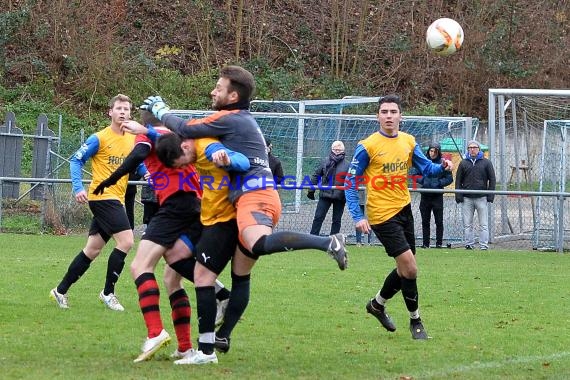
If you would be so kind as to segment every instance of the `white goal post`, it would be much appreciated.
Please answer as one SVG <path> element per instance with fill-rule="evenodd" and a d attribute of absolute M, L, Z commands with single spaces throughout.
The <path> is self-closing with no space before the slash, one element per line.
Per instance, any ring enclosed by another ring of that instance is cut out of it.
<path fill-rule="evenodd" d="M 497 190 L 520 190 L 544 192 L 544 196 L 540 195 L 535 203 L 535 196 L 518 197 L 518 207 L 508 209 L 507 197 L 503 197 L 493 206 L 499 208 L 501 223 L 489 232 L 498 231 L 505 234 L 514 230 L 522 235 L 529 233 L 533 240 L 533 248 L 543 250 L 554 250 L 560 252 L 570 248 L 570 240 L 564 237 L 570 229 L 570 219 L 563 209 L 570 206 L 570 194 L 566 192 L 566 184 L 569 180 L 570 171 L 560 170 L 561 163 L 569 162 L 570 149 L 565 146 L 565 134 L 554 128 L 548 128 L 556 120 L 565 122 L 570 119 L 570 89 L 490 89 L 488 95 L 488 127 L 489 157 L 495 166 L 497 177 Z"/>

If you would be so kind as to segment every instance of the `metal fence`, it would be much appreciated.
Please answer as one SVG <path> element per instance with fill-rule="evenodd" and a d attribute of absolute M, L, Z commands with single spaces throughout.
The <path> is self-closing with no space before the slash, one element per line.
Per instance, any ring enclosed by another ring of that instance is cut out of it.
<path fill-rule="evenodd" d="M 495 201 L 490 210 L 489 223 L 491 242 L 509 239 L 533 240 L 533 248 L 560 251 L 567 249 L 568 213 L 563 213 L 570 196 L 560 184 L 560 170 L 550 174 L 546 167 L 565 162 L 567 150 L 555 160 L 550 155 L 565 142 L 563 133 L 557 141 L 554 132 L 546 144 L 542 143 L 545 120 L 570 120 L 568 101 L 570 91 L 555 95 L 537 95 L 544 112 L 539 115 L 526 94 L 521 100 L 518 94 L 499 94 L 490 89 L 489 126 L 479 125 L 478 120 L 471 118 L 432 118 L 406 117 L 401 128 L 412 133 L 423 148 L 435 141 L 449 147 L 443 153 L 457 164 L 465 150 L 466 141 L 474 137 L 489 147 L 487 153 L 496 168 L 498 184 Z M 15 118 L 12 114 L 0 129 L 0 160 L 14 162 L 13 166 L 3 165 L 0 174 L 0 198 L 4 199 L 0 207 L 0 226 L 4 231 L 5 221 L 11 216 L 6 213 L 15 203 L 25 200 L 36 202 L 41 210 L 40 228 L 72 229 L 85 228 L 91 215 L 85 206 L 75 204 L 71 191 L 67 160 L 83 140 L 82 136 L 71 143 L 57 135 L 40 133 L 26 136 L 15 126 Z M 310 175 L 321 156 L 327 154 L 332 141 L 339 139 L 345 142 L 347 158 L 350 158 L 358 141 L 376 130 L 378 126 L 374 115 L 305 114 L 253 112 L 265 135 L 272 139 L 273 151 L 283 162 L 285 173 L 297 177 Z M 277 228 L 308 232 L 311 226 L 317 202 L 307 199 L 302 189 L 279 189 L 283 204 L 283 214 Z M 462 244 L 463 236 L 461 209 L 455 202 L 453 185 L 444 190 L 444 217 L 445 223 L 444 244 Z M 421 227 L 419 209 L 420 190 L 412 190 L 412 206 L 416 223 L 416 236 L 421 239 Z M 347 210 L 344 212 L 341 231 L 347 235 L 350 243 L 355 241 L 354 225 Z M 17 166 L 20 159 L 35 155 L 28 176 L 9 168 Z M 34 143 L 23 143 L 20 148 L 14 141 L 21 138 L 33 140 L 40 139 L 49 141 L 45 149 L 36 149 Z M 205 115 L 208 111 L 177 111 L 181 116 L 194 117 Z M 321 233 L 326 235 L 330 230 L 330 213 L 322 226 Z M 18 187 L 22 183 L 31 184 L 37 191 Z M 524 106 L 524 116 L 520 116 L 515 107 Z M 504 113 L 511 106 L 515 112 Z M 87 170 L 84 177 L 89 182 L 89 175 Z M 551 124 L 549 130 L 560 128 Z M 37 124 L 47 125 L 47 119 Z M 435 235 L 435 225 L 430 229 Z M 541 173 L 550 177 L 540 177 Z"/>
<path fill-rule="evenodd" d="M 570 193 L 558 192 L 505 191 L 493 191 L 496 195 L 494 204 L 506 204 L 507 232 L 505 233 L 502 210 L 496 207 L 491 207 L 489 230 L 494 232 L 492 241 L 515 240 L 530 240 L 536 232 L 536 206 L 538 198 L 548 199 L 562 205 L 570 199 Z M 70 187 L 70 179 L 27 178 L 0 177 L 0 198 L 4 195 L 1 191 L 3 184 L 16 182 L 21 183 L 42 184 L 47 194 L 42 198 L 42 212 L 39 218 L 45 220 L 41 224 L 42 228 L 60 226 L 54 225 L 54 218 L 59 218 L 58 223 L 67 223 L 63 228 L 68 229 L 81 227 L 85 228 L 90 217 L 89 211 L 85 205 L 76 205 L 76 211 L 72 211 L 68 208 L 54 202 L 54 197 L 49 195 L 50 190 L 61 189 L 61 184 Z M 471 191 L 449 189 L 444 191 L 444 221 L 445 225 L 444 238 L 444 245 L 462 245 L 463 237 L 463 232 L 461 206 L 456 203 L 453 194 L 457 192 L 466 193 Z M 300 208 L 295 208 L 293 203 L 284 203 L 282 215 L 277 230 L 292 230 L 306 232 L 310 230 L 312 221 L 316 206 L 316 201 L 303 201 Z M 414 215 L 418 244 L 421 245 L 421 218 L 419 212 L 419 202 L 421 192 L 434 192 L 433 190 L 411 189 L 412 197 L 412 208 Z M 343 215 L 341 232 L 347 235 L 348 242 L 352 244 L 356 243 L 354 225 L 349 213 L 345 211 Z M 563 251 L 565 245 L 561 244 L 534 248 L 542 250 Z M 330 231 L 330 212 L 322 226 L 321 233 L 325 235 Z M 435 226 L 432 219 L 432 241 L 435 240 Z M 3 208 L 0 206 L 0 227 L 3 221 Z M 515 231 L 511 221 L 520 218 Z M 553 213 L 543 215 L 544 218 L 553 218 L 557 216 Z M 474 228 L 478 230 L 477 217 L 474 221 Z M 373 236 L 372 244 L 378 243 L 377 239 Z M 140 181 L 131 184 L 144 185 Z M 291 190 L 279 189 L 280 193 Z M 83 180 L 86 185 L 90 180 Z M 71 212 L 73 215 L 63 215 Z"/>

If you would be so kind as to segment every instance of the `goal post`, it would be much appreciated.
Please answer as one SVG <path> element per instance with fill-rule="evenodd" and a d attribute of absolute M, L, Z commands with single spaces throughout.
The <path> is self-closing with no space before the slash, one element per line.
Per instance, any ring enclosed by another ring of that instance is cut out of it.
<path fill-rule="evenodd" d="M 309 232 L 317 203 L 307 199 L 301 179 L 310 177 L 322 158 L 328 156 L 332 142 L 336 140 L 344 141 L 346 155 L 346 160 L 350 161 L 359 141 L 380 129 L 377 118 L 378 98 L 353 98 L 355 99 L 313 100 L 300 102 L 280 101 L 257 102 L 253 110 L 264 110 L 252 112 L 264 135 L 272 141 L 273 153 L 281 160 L 285 175 L 289 177 L 280 192 L 283 209 L 283 215 L 277 228 Z M 444 156 L 458 163 L 465 151 L 466 144 L 472 137 L 479 125 L 478 119 L 467 117 L 438 117 L 404 116 L 400 128 L 404 132 L 412 134 L 425 153 L 430 143 L 438 142 L 442 147 Z M 446 220 L 461 220 L 461 216 L 455 203 L 454 197 L 447 195 L 445 199 Z M 457 242 L 462 239 L 463 229 L 456 223 L 451 223 L 445 230 L 444 239 L 448 242 Z M 354 224 L 348 211 L 344 211 L 341 231 L 349 236 L 349 241 L 354 240 Z M 209 113 L 202 111 L 174 110 L 172 112 L 182 117 L 202 117 Z M 419 221 L 419 193 L 413 192 L 413 203 L 414 217 Z M 321 232 L 327 232 L 331 222 L 327 217 Z M 421 223 L 416 223 L 416 236 L 421 237 Z M 360 114 L 361 111 L 369 114 Z M 271 112 L 277 110 L 282 112 Z"/>
<path fill-rule="evenodd" d="M 544 192 L 542 196 L 518 196 L 514 198 L 507 196 L 498 196 L 490 214 L 498 213 L 497 224 L 489 231 L 501 235 L 518 234 L 522 237 L 532 237 L 533 248 L 541 250 L 553 250 L 561 252 L 570 247 L 567 231 L 570 231 L 570 220 L 564 208 L 570 206 L 565 184 L 569 179 L 570 172 L 562 168 L 568 161 L 570 153 L 566 146 L 566 123 L 570 118 L 570 90 L 556 89 L 490 89 L 488 96 L 488 116 L 489 156 L 495 166 L 497 177 L 497 190 L 506 190 Z"/>
<path fill-rule="evenodd" d="M 545 120 L 542 138 L 542 151 L 540 164 L 539 191 L 548 191 L 562 193 L 566 193 L 567 172 L 566 168 L 568 151 L 568 130 L 570 126 L 570 120 Z M 537 221 L 533 239 L 535 246 L 545 249 L 553 249 L 564 246 L 564 221 L 565 217 L 564 204 L 564 197 L 560 196 L 555 198 L 538 196 L 536 209 Z"/>

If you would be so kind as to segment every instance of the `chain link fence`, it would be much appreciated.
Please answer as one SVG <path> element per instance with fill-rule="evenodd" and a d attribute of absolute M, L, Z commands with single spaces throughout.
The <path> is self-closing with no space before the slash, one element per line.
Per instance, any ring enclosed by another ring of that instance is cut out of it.
<path fill-rule="evenodd" d="M 497 175 L 497 194 L 489 214 L 491 243 L 523 240 L 533 243 L 531 248 L 560 251 L 567 249 L 565 236 L 570 224 L 565 210 L 570 195 L 561 186 L 560 169 L 552 174 L 546 169 L 564 162 L 561 156 L 555 159 L 545 154 L 541 165 L 543 151 L 556 151 L 556 144 L 565 144 L 564 135 L 560 134 L 560 142 L 556 140 L 557 133 L 551 133 L 547 144 L 541 144 L 545 120 L 570 120 L 568 101 L 570 94 L 553 98 L 542 98 L 542 107 L 549 110 L 540 115 L 528 104 L 532 99 L 519 100 L 515 95 L 493 96 L 488 127 L 472 118 L 435 118 L 405 117 L 401 129 L 414 135 L 423 150 L 432 142 L 440 142 L 447 158 L 453 160 L 456 166 L 465 152 L 465 142 L 474 137 L 488 146 L 487 154 L 494 164 Z M 14 162 L 9 165 L 5 164 L 0 172 L 0 187 L 2 202 L 0 210 L 0 229 L 5 232 L 46 232 L 65 233 L 86 231 L 91 215 L 87 207 L 76 203 L 71 191 L 68 161 L 87 136 L 80 134 L 64 138 L 58 133 L 48 138 L 49 147 L 43 160 L 39 154 L 33 155 L 35 140 L 46 138 L 45 134 L 25 135 L 16 129 L 14 119 L 8 119 L 0 129 L 0 154 L 4 162 Z M 345 143 L 347 160 L 351 158 L 358 141 L 377 130 L 378 124 L 374 115 L 309 113 L 301 114 L 296 112 L 253 112 L 264 134 L 272 140 L 273 152 L 282 161 L 285 174 L 297 179 L 311 175 L 321 156 L 327 155 L 332 141 L 341 140 Z M 277 228 L 305 232 L 310 230 L 317 202 L 307 199 L 300 183 L 279 190 L 283 205 L 283 214 Z M 460 206 L 455 203 L 453 184 L 444 190 L 444 244 L 462 245 L 463 239 L 462 215 Z M 412 204 L 418 241 L 421 246 L 421 218 L 419 212 L 420 190 L 412 189 Z M 355 243 L 355 229 L 349 213 L 345 208 L 341 231 L 347 235 L 349 243 Z M 518 116 L 521 111 L 516 111 L 510 116 L 503 111 L 518 104 L 524 104 L 526 117 Z M 207 111 L 174 111 L 184 117 L 198 117 L 206 115 Z M 330 232 L 330 212 L 321 229 L 322 235 Z M 142 205 L 136 204 L 137 223 L 141 224 Z M 87 165 L 83 178 L 88 182 L 91 174 Z M 16 138 L 23 140 L 21 152 L 17 150 Z M 436 237 L 432 220 L 432 240 Z M 11 169 L 20 165 L 20 172 Z M 549 175 L 541 179 L 541 173 Z"/>

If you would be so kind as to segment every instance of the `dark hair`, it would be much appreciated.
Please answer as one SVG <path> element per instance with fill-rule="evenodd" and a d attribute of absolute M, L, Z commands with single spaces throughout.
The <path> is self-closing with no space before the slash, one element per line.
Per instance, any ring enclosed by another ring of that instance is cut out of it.
<path fill-rule="evenodd" d="M 150 112 L 146 110 L 141 110 L 141 117 L 142 123 L 144 126 L 151 125 L 154 127 L 161 126 L 163 126 L 163 123 Z"/>
<path fill-rule="evenodd" d="M 394 94 L 384 96 L 379 99 L 378 109 L 380 109 L 380 106 L 385 103 L 396 103 L 401 114 L 402 110 L 401 100 L 399 96 Z"/>
<path fill-rule="evenodd" d="M 271 144 L 271 139 L 269 138 L 265 138 L 265 142 L 267 147 L 269 147 Z"/>
<path fill-rule="evenodd" d="M 250 72 L 243 68 L 239 66 L 224 66 L 220 71 L 220 77 L 229 79 L 230 81 L 229 91 L 237 91 L 240 101 L 250 101 L 253 97 L 255 90 L 255 81 L 253 76 Z"/>
<path fill-rule="evenodd" d="M 441 146 L 440 144 L 436 142 L 433 142 L 429 144 L 425 154 L 427 158 L 431 158 L 429 155 L 429 151 L 434 148 L 437 154 L 436 158 L 441 159 L 442 154 L 441 150 Z"/>
<path fill-rule="evenodd" d="M 174 133 L 167 133 L 159 137 L 155 146 L 155 150 L 158 158 L 166 167 L 173 168 L 174 166 L 174 161 L 179 158 L 183 155 L 183 151 L 181 147 L 182 140 L 180 136 Z"/>

